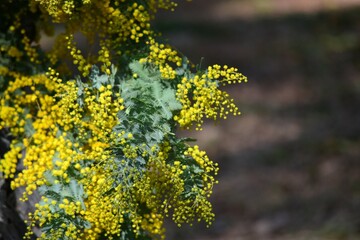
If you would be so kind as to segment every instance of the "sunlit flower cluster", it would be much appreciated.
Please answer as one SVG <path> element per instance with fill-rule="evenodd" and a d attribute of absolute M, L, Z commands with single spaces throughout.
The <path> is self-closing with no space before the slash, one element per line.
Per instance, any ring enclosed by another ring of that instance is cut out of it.
<path fill-rule="evenodd" d="M 158 34 L 152 29 L 151 21 L 159 9 L 173 10 L 177 3 L 168 0 L 135 1 L 131 0 L 29 0 L 21 2 L 22 10 L 4 14 L 13 21 L 4 23 L 7 29 L 5 33 L 0 32 L 0 131 L 9 137 L 10 147 L 0 161 L 0 171 L 10 184 L 12 189 L 24 188 L 21 200 L 27 201 L 34 192 L 40 193 L 41 199 L 35 206 L 35 211 L 29 214 L 27 221 L 28 231 L 24 238 L 31 239 L 33 227 L 38 226 L 42 231 L 40 239 L 165 239 L 164 219 L 169 216 L 178 225 L 203 220 L 208 226 L 214 221 L 214 215 L 209 198 L 217 181 L 218 166 L 196 145 L 191 147 L 185 139 L 177 138 L 176 127 L 190 128 L 193 124 L 200 131 L 204 118 L 217 119 L 239 114 L 239 110 L 227 93 L 219 89 L 219 85 L 246 82 L 246 78 L 235 68 L 215 65 L 195 73 L 193 68 L 188 66 L 189 61 L 170 46 L 161 42 Z M 39 41 L 42 32 L 50 34 L 59 22 L 64 28 L 55 38 L 52 48 L 46 52 L 40 48 Z M 30 14 L 33 18 L 24 20 Z M 5 0 L 9 5 L 12 0 Z"/>
<path fill-rule="evenodd" d="M 219 89 L 219 84 L 226 84 L 246 82 L 247 78 L 240 73 L 234 68 L 229 68 L 225 65 L 222 69 L 218 64 L 213 66 L 210 66 L 204 74 L 196 75 L 191 78 L 183 77 L 177 88 L 177 97 L 182 105 L 182 109 L 179 114 L 173 118 L 181 125 L 179 126 L 190 128 L 195 122 L 197 130 L 200 130 L 204 117 L 216 120 L 220 118 L 226 119 L 229 114 L 233 114 L 235 116 L 241 114 L 234 102 L 230 97 L 229 94 Z"/>
<path fill-rule="evenodd" d="M 31 9 L 35 9 L 38 4 L 41 8 L 45 19 L 49 15 L 53 21 L 65 24 L 65 31 L 57 36 L 57 43 L 49 54 L 49 57 L 54 63 L 60 59 L 69 58 L 73 64 L 77 66 L 82 75 L 87 76 L 90 72 L 91 64 L 101 64 L 101 70 L 106 73 L 110 72 L 111 61 L 117 61 L 123 58 L 136 55 L 143 56 L 144 61 L 153 62 L 159 66 L 165 78 L 171 79 L 175 78 L 175 70 L 168 64 L 171 62 L 178 65 L 181 64 L 181 59 L 176 51 L 155 41 L 155 34 L 151 27 L 151 20 L 158 9 L 173 9 L 177 5 L 169 0 L 153 0 L 146 3 L 130 0 L 83 0 L 79 1 L 69 0 L 53 0 L 49 1 L 37 0 L 30 0 Z M 89 52 L 85 55 L 78 47 L 74 38 L 73 33 L 79 31 L 86 39 L 91 48 L 99 48 L 99 52 Z M 149 49 L 149 55 L 144 55 L 144 50 Z M 63 66 L 58 68 L 60 72 L 65 67 Z M 63 41 L 65 37 L 67 46 Z M 111 37 L 111 41 L 107 38 Z"/>
<path fill-rule="evenodd" d="M 153 63 L 158 66 L 163 78 L 168 79 L 173 79 L 176 77 L 176 73 L 175 69 L 169 64 L 171 63 L 179 68 L 182 64 L 182 58 L 178 56 L 178 53 L 174 50 L 169 47 L 162 44 L 157 43 L 154 39 L 151 39 L 151 40 L 146 43 L 151 47 L 149 47 L 150 51 L 149 56 L 140 60 L 142 62 L 148 62 Z"/>

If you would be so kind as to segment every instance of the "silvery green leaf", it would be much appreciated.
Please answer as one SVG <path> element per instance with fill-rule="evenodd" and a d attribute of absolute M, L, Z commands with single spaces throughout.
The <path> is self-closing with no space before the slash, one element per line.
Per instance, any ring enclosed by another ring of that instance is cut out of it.
<path fill-rule="evenodd" d="M 53 185 L 56 179 L 52 174 L 50 171 L 45 171 L 44 174 L 43 174 L 48 184 L 49 184 Z"/>

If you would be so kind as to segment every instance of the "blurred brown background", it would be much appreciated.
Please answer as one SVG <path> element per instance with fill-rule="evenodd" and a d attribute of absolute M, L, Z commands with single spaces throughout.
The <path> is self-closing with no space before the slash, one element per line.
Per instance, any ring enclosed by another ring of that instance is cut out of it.
<path fill-rule="evenodd" d="M 243 115 L 216 123 L 206 122 L 203 132 L 181 132 L 199 139 L 198 144 L 207 151 L 211 158 L 220 164 L 219 184 L 215 187 L 212 200 L 217 219 L 209 230 L 201 224 L 196 224 L 192 227 L 179 228 L 168 222 L 168 239 L 177 240 L 187 239 L 202 240 L 258 240 L 305 240 L 360 239 L 360 64 L 360 0 L 193 0 L 193 2 L 179 1 L 179 6 L 174 13 L 161 13 L 156 22 L 157 29 L 163 32 L 170 43 L 196 63 L 204 56 L 203 66 L 217 63 L 235 66 L 250 79 L 248 83 L 225 88 L 236 101 Z"/>

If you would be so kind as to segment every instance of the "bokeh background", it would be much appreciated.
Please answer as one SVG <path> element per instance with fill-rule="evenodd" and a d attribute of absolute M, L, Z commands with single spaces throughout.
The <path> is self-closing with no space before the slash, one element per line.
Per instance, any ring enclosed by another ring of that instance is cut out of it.
<path fill-rule="evenodd" d="M 174 13 L 160 13 L 155 24 L 171 44 L 195 63 L 202 61 L 203 66 L 219 63 L 238 67 L 249 79 L 248 83 L 235 85 L 225 88 L 235 100 L 242 112 L 241 116 L 216 123 L 206 122 L 203 132 L 180 132 L 185 135 L 197 138 L 200 146 L 208 152 L 209 156 L 220 164 L 219 184 L 215 186 L 212 200 L 216 217 L 214 224 L 208 229 L 201 223 L 191 227 L 179 228 L 168 222 L 168 239 L 175 240 L 191 239 L 196 240 L 311 240 L 360 239 L 360 38 L 360 0 L 195 0 L 191 2 L 179 1 L 179 6 Z"/>

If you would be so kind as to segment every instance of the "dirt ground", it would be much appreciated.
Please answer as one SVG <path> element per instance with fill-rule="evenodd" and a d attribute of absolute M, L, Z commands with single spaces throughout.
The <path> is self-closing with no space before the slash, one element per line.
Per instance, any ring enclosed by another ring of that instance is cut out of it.
<path fill-rule="evenodd" d="M 217 218 L 213 226 L 207 229 L 201 224 L 179 229 L 169 222 L 168 239 L 221 240 L 339 240 L 360 239 L 360 43 L 360 1 L 356 0 L 221 0 L 195 0 L 191 3 L 181 1 L 178 9 L 173 14 L 161 13 L 156 25 L 167 39 L 196 64 L 204 56 L 203 65 L 218 63 L 236 66 L 250 79 L 248 83 L 225 88 L 236 101 L 242 112 L 242 116 L 217 123 L 206 122 L 203 132 L 180 132 L 196 137 L 200 146 L 207 150 L 211 158 L 220 164 L 220 182 L 215 188 L 212 200 Z"/>

